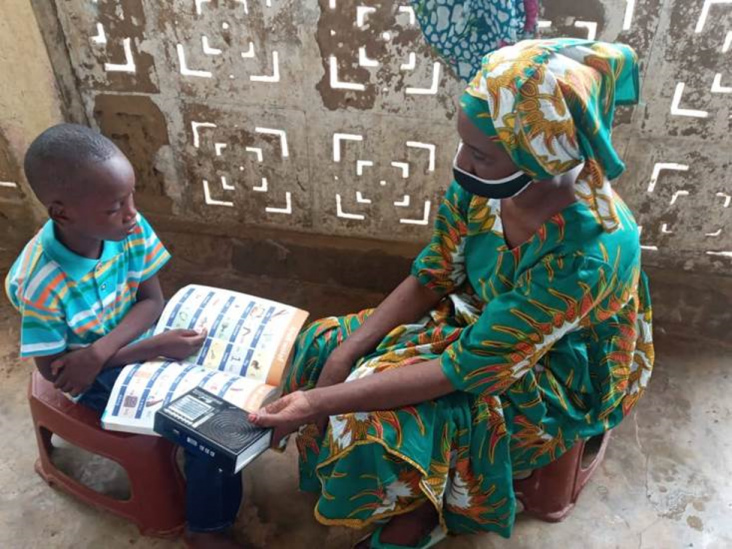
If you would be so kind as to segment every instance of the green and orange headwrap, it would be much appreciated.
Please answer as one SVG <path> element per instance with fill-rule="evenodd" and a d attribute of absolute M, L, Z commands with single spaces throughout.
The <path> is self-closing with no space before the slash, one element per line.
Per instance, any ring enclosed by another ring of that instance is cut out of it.
<path fill-rule="evenodd" d="M 498 134 L 495 127 L 487 102 L 474 96 L 465 91 L 460 100 L 460 106 L 462 110 L 476 127 L 482 131 L 487 136 L 491 138 L 498 138 Z"/>
<path fill-rule="evenodd" d="M 548 179 L 566 172 L 583 163 L 584 167 L 578 178 L 576 188 L 577 196 L 589 206 L 609 232 L 619 225 L 609 180 L 616 178 L 624 171 L 625 166 L 612 145 L 611 135 L 615 106 L 637 104 L 639 96 L 638 62 L 635 52 L 629 46 L 575 39 L 554 39 L 550 40 L 529 40 L 495 51 L 484 58 L 482 67 L 461 98 L 461 106 L 471 121 L 487 135 L 497 137 L 520 169 L 537 180 Z"/>

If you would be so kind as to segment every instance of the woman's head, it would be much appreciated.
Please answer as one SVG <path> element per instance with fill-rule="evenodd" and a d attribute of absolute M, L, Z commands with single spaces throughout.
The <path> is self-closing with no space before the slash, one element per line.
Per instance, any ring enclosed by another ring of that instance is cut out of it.
<path fill-rule="evenodd" d="M 497 139 L 486 136 L 477 125 L 471 121 L 465 110 L 461 109 L 458 120 L 458 130 L 461 137 L 461 141 L 453 165 L 453 172 L 455 180 L 470 193 L 487 198 L 502 199 L 514 197 L 520 194 L 532 184 L 532 178 L 518 169 L 513 160 Z"/>
<path fill-rule="evenodd" d="M 464 170 L 483 179 L 501 179 L 509 176 L 519 170 L 506 150 L 501 144 L 497 137 L 489 137 L 471 121 L 462 107 L 459 111 L 457 128 L 462 144 L 456 158 L 457 165 Z"/>
<path fill-rule="evenodd" d="M 458 130 L 461 140 L 454 162 L 453 169 L 455 180 L 470 193 L 489 198 L 507 198 L 515 196 L 525 190 L 532 181 L 530 177 L 520 171 L 498 138 L 484 102 L 467 96 L 462 100 L 458 116 Z"/>
<path fill-rule="evenodd" d="M 461 101 L 458 130 L 464 142 L 456 160 L 456 167 L 477 178 L 492 180 L 509 177 L 519 171 L 535 181 L 549 180 L 582 166 L 575 188 L 578 199 L 584 201 L 609 231 L 618 225 L 609 181 L 623 173 L 624 164 L 612 146 L 611 133 L 615 105 L 637 103 L 639 90 L 637 57 L 631 48 L 623 45 L 572 39 L 524 41 L 489 54 L 483 59 L 483 68 L 471 83 Z"/>

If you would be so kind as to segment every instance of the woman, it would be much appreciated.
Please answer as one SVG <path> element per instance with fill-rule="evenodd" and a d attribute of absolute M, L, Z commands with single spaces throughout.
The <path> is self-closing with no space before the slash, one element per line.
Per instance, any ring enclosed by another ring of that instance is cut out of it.
<path fill-rule="evenodd" d="M 526 41 L 490 54 L 462 99 L 457 128 L 462 141 L 455 159 L 455 177 L 438 212 L 433 239 L 416 260 L 411 275 L 374 311 L 315 322 L 301 336 L 287 387 L 289 394 L 252 418 L 257 424 L 276 427 L 276 438 L 302 427 L 298 436 L 302 489 L 321 492 L 315 511 L 320 522 L 357 527 L 391 519 L 358 547 L 430 547 L 447 532 L 493 531 L 510 536 L 516 507 L 511 478 L 555 460 L 576 442 L 611 429 L 631 410 L 645 388 L 652 368 L 651 314 L 646 280 L 640 269 L 639 230 L 630 212 L 608 183 L 625 169 L 610 140 L 614 106 L 638 102 L 638 71 L 635 53 L 626 46 L 579 40 Z"/>

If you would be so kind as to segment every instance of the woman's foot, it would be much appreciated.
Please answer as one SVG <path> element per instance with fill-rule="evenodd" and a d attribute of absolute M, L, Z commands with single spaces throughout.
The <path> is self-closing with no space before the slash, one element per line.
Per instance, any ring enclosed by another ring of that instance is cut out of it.
<path fill-rule="evenodd" d="M 187 548 L 194 549 L 245 549 L 247 546 L 238 542 L 229 534 L 221 532 L 211 533 L 193 532 L 186 530 L 184 536 L 184 541 Z"/>
<path fill-rule="evenodd" d="M 416 547 L 424 538 L 430 534 L 438 523 L 439 519 L 437 512 L 431 503 L 425 503 L 409 513 L 393 517 L 382 529 L 380 537 L 380 542 L 408 547 Z M 357 544 L 355 549 L 370 549 L 370 537 Z"/>

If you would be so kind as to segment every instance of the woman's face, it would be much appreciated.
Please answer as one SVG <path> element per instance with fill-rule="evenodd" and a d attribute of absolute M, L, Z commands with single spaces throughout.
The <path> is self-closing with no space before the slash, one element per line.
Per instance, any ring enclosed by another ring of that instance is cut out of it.
<path fill-rule="evenodd" d="M 492 140 L 473 124 L 461 108 L 458 117 L 458 132 L 463 142 L 463 146 L 458 154 L 457 163 L 461 169 L 482 179 L 496 180 L 504 178 L 515 173 L 519 170 L 501 144 Z"/>

